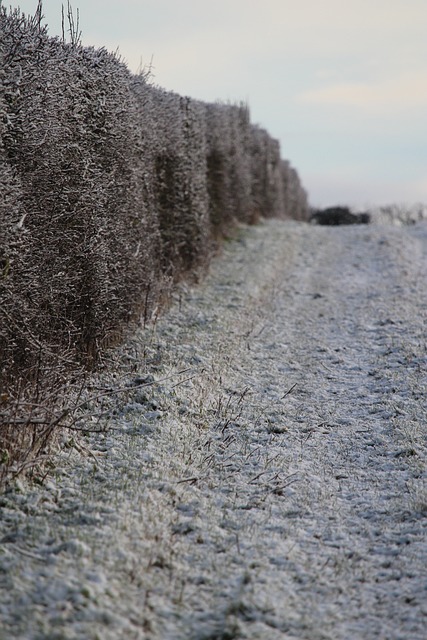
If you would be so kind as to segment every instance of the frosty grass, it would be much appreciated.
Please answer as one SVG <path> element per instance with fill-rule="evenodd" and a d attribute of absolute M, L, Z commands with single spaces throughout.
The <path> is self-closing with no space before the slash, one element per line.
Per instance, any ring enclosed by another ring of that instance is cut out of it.
<path fill-rule="evenodd" d="M 65 446 L 42 487 L 22 481 L 0 498 L 0 640 L 105 640 L 128 639 L 183 640 L 281 639 L 288 640 L 424 640 L 427 636 L 427 579 L 426 394 L 427 222 L 399 227 L 384 224 L 328 228 L 289 222 L 271 221 L 243 231 L 214 261 L 203 284 L 179 289 L 170 310 L 153 325 L 132 336 L 114 356 L 108 370 L 94 384 L 99 389 L 126 389 L 88 402 L 87 417 L 78 425 L 87 429 L 109 426 L 104 433 L 81 436 L 72 432 L 63 435 Z"/>

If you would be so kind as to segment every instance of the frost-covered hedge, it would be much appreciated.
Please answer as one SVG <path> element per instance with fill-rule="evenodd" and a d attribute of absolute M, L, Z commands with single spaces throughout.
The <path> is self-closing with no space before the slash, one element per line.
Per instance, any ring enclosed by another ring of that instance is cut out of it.
<path fill-rule="evenodd" d="M 295 170 L 280 158 L 279 145 L 265 131 L 251 124 L 246 106 L 201 103 L 152 86 L 144 75 L 133 76 L 119 59 L 103 49 L 84 48 L 75 41 L 70 44 L 48 36 L 39 9 L 32 18 L 0 6 L 0 454 L 5 460 L 20 437 L 25 451 L 26 431 L 22 426 L 31 427 L 32 449 L 45 447 L 53 423 L 44 410 L 77 367 L 93 367 L 105 347 L 117 342 L 124 327 L 133 319 L 148 319 L 175 280 L 203 266 L 217 241 L 236 221 L 253 222 L 261 216 L 307 217 L 307 199 Z"/>

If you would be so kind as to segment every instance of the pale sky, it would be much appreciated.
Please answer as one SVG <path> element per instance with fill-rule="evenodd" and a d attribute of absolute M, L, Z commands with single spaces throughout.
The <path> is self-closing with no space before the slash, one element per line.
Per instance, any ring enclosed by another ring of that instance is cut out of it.
<path fill-rule="evenodd" d="M 153 82 L 163 88 L 206 101 L 248 102 L 252 121 L 261 125 L 281 143 L 282 155 L 295 166 L 314 206 L 345 204 L 358 207 L 391 203 L 427 202 L 427 0 L 121 0 L 114 2 L 102 0 L 74 0 L 72 7 L 79 10 L 84 44 L 119 52 L 132 72 L 152 63 Z M 43 0 L 44 13 L 51 35 L 61 35 L 61 0 Z M 38 0 L 3 1 L 4 5 L 20 6 L 23 11 L 33 13 Z"/>

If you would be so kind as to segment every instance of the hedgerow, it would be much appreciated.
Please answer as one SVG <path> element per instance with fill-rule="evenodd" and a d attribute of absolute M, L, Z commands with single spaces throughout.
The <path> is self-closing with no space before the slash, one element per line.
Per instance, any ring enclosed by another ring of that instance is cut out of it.
<path fill-rule="evenodd" d="M 70 43 L 49 36 L 42 22 L 42 2 L 33 17 L 0 6 L 0 228 L 0 476 L 26 468 L 48 451 L 67 402 L 66 387 L 97 366 L 105 349 L 117 343 L 131 322 L 147 321 L 178 279 L 192 275 L 205 265 L 220 238 L 229 232 L 236 222 L 252 223 L 262 216 L 307 218 L 307 198 L 296 171 L 280 157 L 279 143 L 251 122 L 247 105 L 207 104 L 154 87 L 147 74 L 132 75 L 118 57 L 104 50 L 82 47 L 74 30 Z"/>

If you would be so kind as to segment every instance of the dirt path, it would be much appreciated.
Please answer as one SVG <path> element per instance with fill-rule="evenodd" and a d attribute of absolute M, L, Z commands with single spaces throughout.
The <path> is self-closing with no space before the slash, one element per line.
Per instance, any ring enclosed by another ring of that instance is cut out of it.
<path fill-rule="evenodd" d="M 361 226 L 329 229 L 274 221 L 246 231 L 215 261 L 205 283 L 194 289 L 182 289 L 169 313 L 151 329 L 131 338 L 116 363 L 120 384 L 129 384 L 129 392 L 104 401 L 99 409 L 110 414 L 108 434 L 87 437 L 91 454 L 82 459 L 71 446 L 43 488 L 23 486 L 1 498 L 2 513 L 0 527 L 0 638 L 203 640 L 259 639 L 308 640 L 424 640 L 427 628 L 426 343 L 427 263 L 427 224 L 409 227 Z M 144 379 L 146 387 L 131 387 Z"/>

